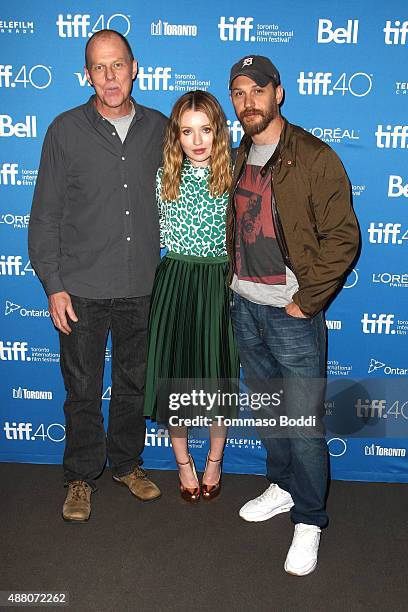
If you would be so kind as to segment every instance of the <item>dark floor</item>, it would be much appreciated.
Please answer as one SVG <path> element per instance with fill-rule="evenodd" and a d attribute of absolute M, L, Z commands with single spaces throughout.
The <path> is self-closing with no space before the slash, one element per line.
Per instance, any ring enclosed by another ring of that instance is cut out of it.
<path fill-rule="evenodd" d="M 283 565 L 293 532 L 288 513 L 262 523 L 244 523 L 236 513 L 244 502 L 262 492 L 267 484 L 264 478 L 258 476 L 226 475 L 223 480 L 223 491 L 218 499 L 193 506 L 179 499 L 175 472 L 150 472 L 163 491 L 163 498 L 147 505 L 133 498 L 127 490 L 113 482 L 107 470 L 100 480 L 99 489 L 92 497 L 92 515 L 89 523 L 76 525 L 63 523 L 61 509 L 66 491 L 60 486 L 61 470 L 59 466 L 12 464 L 1 463 L 0 467 L 1 505 L 1 541 L 0 590 L 69 591 L 70 609 L 76 612 L 173 611 L 319 611 L 407 611 L 408 558 L 407 541 L 408 489 L 405 484 L 373 484 L 333 482 L 329 499 L 330 526 L 322 535 L 318 568 L 311 576 L 299 578 L 285 574 Z"/>

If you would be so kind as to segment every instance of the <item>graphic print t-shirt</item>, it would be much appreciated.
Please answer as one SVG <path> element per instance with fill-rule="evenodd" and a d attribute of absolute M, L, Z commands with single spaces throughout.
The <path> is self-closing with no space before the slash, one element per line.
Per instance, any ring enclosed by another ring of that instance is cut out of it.
<path fill-rule="evenodd" d="M 236 216 L 236 271 L 231 286 L 233 290 L 252 302 L 282 307 L 288 304 L 298 288 L 296 277 L 285 265 L 276 238 L 272 214 L 271 199 L 271 176 L 269 171 L 263 178 L 260 172 L 262 168 L 274 153 L 277 145 L 252 145 L 246 167 L 237 187 L 235 196 Z"/>

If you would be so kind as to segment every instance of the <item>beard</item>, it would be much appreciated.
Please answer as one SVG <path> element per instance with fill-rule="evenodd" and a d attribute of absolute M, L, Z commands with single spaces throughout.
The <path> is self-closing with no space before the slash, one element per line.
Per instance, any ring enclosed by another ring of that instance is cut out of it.
<path fill-rule="evenodd" d="M 246 134 L 251 137 L 260 133 L 263 132 L 278 115 L 278 110 L 277 105 L 267 111 L 263 111 L 255 109 L 247 109 L 241 112 L 242 113 L 238 117 Z M 247 122 L 245 118 L 249 116 L 251 117 L 258 116 L 260 120 Z"/>

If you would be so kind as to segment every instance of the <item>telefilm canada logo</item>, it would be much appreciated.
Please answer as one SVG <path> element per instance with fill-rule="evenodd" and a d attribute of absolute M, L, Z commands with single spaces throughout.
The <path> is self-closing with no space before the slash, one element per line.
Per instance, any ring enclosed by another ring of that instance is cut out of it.
<path fill-rule="evenodd" d="M 218 26 L 220 40 L 224 42 L 249 42 L 281 44 L 289 43 L 294 38 L 294 30 L 277 23 L 255 23 L 253 16 L 220 16 Z"/>
<path fill-rule="evenodd" d="M 0 20 L 0 34 L 12 34 L 17 35 L 34 34 L 34 22 L 29 20 L 13 20 Z"/>
<path fill-rule="evenodd" d="M 358 38 L 359 20 L 355 19 L 348 19 L 345 27 L 342 26 L 334 27 L 333 22 L 329 19 L 319 19 L 318 24 L 317 40 L 318 44 L 326 44 L 330 43 L 341 44 L 358 44 Z"/>
<path fill-rule="evenodd" d="M 56 25 L 58 30 L 58 36 L 62 38 L 88 38 L 98 31 L 105 29 L 113 29 L 126 36 L 130 33 L 131 25 L 130 16 L 119 13 L 116 13 L 109 16 L 102 14 L 96 17 L 86 14 L 69 14 L 64 15 L 59 13 L 56 21 Z"/>
<path fill-rule="evenodd" d="M 373 84 L 373 75 L 363 72 L 356 72 L 352 74 L 348 74 L 344 72 L 339 75 L 335 75 L 331 72 L 311 71 L 301 71 L 297 80 L 299 86 L 298 90 L 300 95 L 328 96 L 339 95 L 344 96 L 348 94 L 358 98 L 365 97 L 371 92 Z"/>
<path fill-rule="evenodd" d="M 198 29 L 197 25 L 193 24 L 172 24 L 166 21 L 160 19 L 155 22 L 151 22 L 150 29 L 150 34 L 153 36 L 166 36 L 189 37 L 196 37 L 198 33 Z"/>

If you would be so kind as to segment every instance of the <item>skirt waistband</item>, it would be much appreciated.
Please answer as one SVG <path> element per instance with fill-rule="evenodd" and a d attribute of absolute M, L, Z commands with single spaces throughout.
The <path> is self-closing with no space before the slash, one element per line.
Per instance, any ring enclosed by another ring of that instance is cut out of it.
<path fill-rule="evenodd" d="M 173 252 L 174 251 L 169 251 L 165 256 L 165 257 L 176 260 L 189 263 L 221 264 L 228 262 L 228 256 L 211 256 L 205 257 L 190 255 L 181 254 Z"/>

